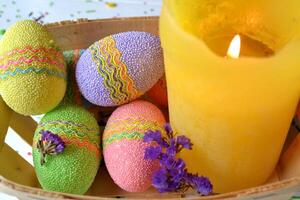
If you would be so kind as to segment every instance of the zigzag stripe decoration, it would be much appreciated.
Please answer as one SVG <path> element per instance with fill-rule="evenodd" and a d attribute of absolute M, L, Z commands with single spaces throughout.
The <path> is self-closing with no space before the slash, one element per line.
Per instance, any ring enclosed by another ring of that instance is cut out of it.
<path fill-rule="evenodd" d="M 121 53 L 116 47 L 116 42 L 112 36 L 109 36 L 98 42 L 98 48 L 95 44 L 88 49 L 91 53 L 93 61 L 96 63 L 99 75 L 104 79 L 104 84 L 110 93 L 110 97 L 115 104 L 119 104 L 121 102 L 128 101 L 137 97 L 139 93 L 135 87 L 132 78 L 128 75 L 127 66 L 121 60 Z"/>
<path fill-rule="evenodd" d="M 14 77 L 20 74 L 27 74 L 31 73 L 42 74 L 46 74 L 58 77 L 58 78 L 62 78 L 62 79 L 66 80 L 66 76 L 65 72 L 60 72 L 55 70 L 51 70 L 46 68 L 38 68 L 31 66 L 33 67 L 29 67 L 26 69 L 22 69 L 17 67 L 14 71 L 6 71 L 2 74 L 0 74 L 0 80 L 5 80 L 10 77 Z"/>
<path fill-rule="evenodd" d="M 88 132 L 81 130 L 76 130 L 76 128 L 68 127 L 65 125 L 58 126 L 58 125 L 56 126 L 44 127 L 40 127 L 36 130 L 39 132 L 43 130 L 48 130 L 60 136 L 71 139 L 74 138 L 81 141 L 82 142 L 88 141 L 98 148 L 100 148 L 100 144 L 97 141 L 99 136 L 93 135 L 92 135 Z M 40 136 L 38 135 L 33 139 L 38 140 Z M 63 135 L 61 134 L 64 133 Z"/>
<path fill-rule="evenodd" d="M 65 142 L 66 145 L 77 145 L 79 147 L 83 148 L 87 148 L 89 151 L 94 152 L 95 152 L 98 157 L 100 154 L 100 147 L 92 143 L 87 140 L 80 140 L 79 138 L 73 137 L 69 137 L 61 136 L 60 134 L 61 139 Z M 36 138 L 35 138 L 33 143 L 33 147 L 37 148 L 37 142 L 40 138 L 40 136 Z"/>
<path fill-rule="evenodd" d="M 109 38 L 104 39 L 103 43 L 104 42 L 106 41 L 108 45 L 107 48 L 100 48 L 102 56 L 103 55 L 107 55 L 106 61 L 107 60 L 108 60 L 110 64 L 110 65 L 107 66 L 110 67 L 113 72 L 112 77 L 113 80 L 117 89 L 116 91 L 120 91 L 119 92 L 120 99 L 127 99 L 129 94 L 128 91 L 124 91 L 123 89 L 123 85 L 124 85 L 122 81 L 122 77 L 120 77 L 120 70 L 118 70 L 118 63 L 116 63 L 114 58 L 117 53 L 118 55 L 119 51 L 115 51 L 116 47 L 115 46 L 115 42 L 112 38 L 111 40 L 112 37 L 107 37 Z"/>
<path fill-rule="evenodd" d="M 46 129 L 44 130 L 48 130 L 48 129 L 56 133 L 64 132 L 65 133 L 69 136 L 72 137 L 72 136 L 76 136 L 81 139 L 86 139 L 88 138 L 94 141 L 95 142 L 97 141 L 92 139 L 97 137 L 95 136 L 97 135 L 92 135 L 93 132 L 90 132 L 82 130 L 77 130 L 74 128 L 64 125 L 55 125 L 57 126 L 49 127 L 47 126 L 40 130 Z"/>
<path fill-rule="evenodd" d="M 118 102 L 125 98 L 126 98 L 126 94 L 124 94 L 121 90 L 118 95 L 118 91 L 120 87 L 120 80 L 117 79 L 116 74 L 117 70 L 115 66 L 109 64 L 111 59 L 111 53 L 105 53 L 107 49 L 109 49 L 112 43 L 108 42 L 107 43 L 102 41 L 99 44 L 100 48 L 100 52 L 98 52 L 98 55 L 101 55 L 105 58 L 102 58 L 102 63 L 104 63 L 104 65 L 102 67 L 101 72 L 106 73 L 107 70 L 108 79 L 107 79 L 104 81 L 105 85 L 109 85 L 108 89 L 110 90 L 110 95 L 112 100 L 116 99 L 118 100 L 113 102 Z"/>
<path fill-rule="evenodd" d="M 158 124 L 157 122 L 153 122 L 143 118 L 139 118 L 135 119 L 131 118 L 127 118 L 125 119 L 116 119 L 111 122 L 106 126 L 107 130 L 106 132 L 109 133 L 110 131 L 111 130 L 118 129 L 118 127 L 122 126 L 129 127 L 128 124 L 132 125 L 131 127 L 141 127 L 139 126 L 145 127 L 145 125 L 148 129 L 147 125 L 148 126 L 156 127 L 156 130 L 159 130 L 164 131 L 163 127 Z"/>
<path fill-rule="evenodd" d="M 89 149 L 89 150 L 95 152 L 99 157 L 100 153 L 99 146 L 94 145 L 96 144 L 90 143 L 90 142 L 86 140 L 87 141 L 82 141 L 77 138 L 73 137 L 74 138 L 69 138 L 67 137 L 61 136 L 62 140 L 66 143 L 66 145 L 70 144 L 74 144 L 78 146 L 79 147 L 81 147 Z"/>
<path fill-rule="evenodd" d="M 101 63 L 103 64 L 102 66 L 98 66 L 98 68 L 102 74 L 106 74 L 107 79 L 104 79 L 104 83 L 107 88 L 108 89 L 112 100 L 115 99 L 121 99 L 122 97 L 120 93 L 118 98 L 117 94 L 117 90 L 115 89 L 119 83 L 119 81 L 113 81 L 115 80 L 112 76 L 114 72 L 113 70 L 114 70 L 113 66 L 111 67 L 107 61 L 109 61 L 109 54 L 102 54 L 101 51 L 103 51 L 102 48 L 106 49 L 108 48 L 108 44 L 106 43 L 102 44 L 102 42 L 99 43 L 100 49 L 100 51 L 99 52 L 97 48 L 97 55 L 100 55 Z"/>
<path fill-rule="evenodd" d="M 0 70 L 4 70 L 12 66 L 17 66 L 23 63 L 32 64 L 30 63 L 34 62 L 46 63 L 58 66 L 59 68 L 63 70 L 65 67 L 66 66 L 62 63 L 57 61 L 57 59 L 55 59 L 55 60 L 48 57 L 42 57 L 34 56 L 30 58 L 22 57 L 21 57 L 16 60 L 10 60 L 6 62 L 1 65 L 0 66 Z"/>
<path fill-rule="evenodd" d="M 89 49 L 91 52 L 93 61 L 97 64 L 98 73 L 101 75 L 104 80 L 104 84 L 107 89 L 108 89 L 111 96 L 113 96 L 114 99 L 115 97 L 115 91 L 110 88 L 113 88 L 114 87 L 110 85 L 112 84 L 108 81 L 106 80 L 109 80 L 109 76 L 106 72 L 105 69 L 103 69 L 106 65 L 106 63 L 102 56 L 100 55 L 99 54 L 97 49 L 94 45 Z M 103 65 L 104 67 L 102 67 Z M 107 70 L 108 72 L 108 69 Z"/>
<path fill-rule="evenodd" d="M 19 54 L 24 54 L 28 52 L 36 53 L 41 52 L 47 53 L 48 54 L 52 54 L 56 56 L 56 57 L 60 59 L 60 58 L 63 59 L 62 55 L 57 49 L 53 48 L 48 48 L 40 47 L 34 48 L 30 46 L 27 46 L 21 49 L 14 49 L 6 53 L 5 54 L 5 55 L 0 56 L 0 60 L 4 59 L 5 57 L 9 57 L 14 55 L 18 53 Z"/>
<path fill-rule="evenodd" d="M 144 136 L 145 135 L 138 132 L 131 132 L 133 133 L 124 132 L 122 133 L 113 135 L 112 136 L 108 138 L 103 140 L 103 148 L 104 150 L 107 146 L 107 145 L 111 144 L 115 141 L 119 141 L 123 139 L 143 139 Z"/>
<path fill-rule="evenodd" d="M 112 60 L 115 66 L 119 66 L 118 75 L 119 79 L 122 80 L 126 80 L 120 83 L 126 83 L 122 85 L 124 86 L 124 88 L 123 90 L 125 94 L 129 94 L 129 98 L 132 99 L 134 99 L 139 93 L 135 87 L 134 88 L 134 83 L 132 79 L 128 75 L 127 70 L 127 66 L 121 60 L 122 55 L 120 51 L 116 48 L 116 43 L 112 36 L 111 35 L 111 39 L 113 42 L 113 50 L 114 55 L 113 56 L 113 60 Z"/>
<path fill-rule="evenodd" d="M 54 121 L 48 121 L 44 123 L 40 123 L 39 126 L 42 127 L 49 125 L 57 125 L 61 124 L 65 125 L 69 125 L 77 127 L 86 129 L 87 131 L 91 131 L 95 132 L 97 130 L 89 128 L 84 124 L 77 123 L 70 121 L 56 120 Z M 100 134 L 99 132 L 98 135 Z"/>
<path fill-rule="evenodd" d="M 156 122 L 152 121 L 148 121 L 145 119 L 135 119 L 127 118 L 129 119 L 122 120 L 118 120 L 108 124 L 105 129 L 105 133 L 103 139 L 103 147 L 107 146 L 108 144 L 112 144 L 113 142 L 122 140 L 123 139 L 142 139 L 146 131 L 151 130 L 158 130 L 162 132 L 163 133 L 165 132 L 164 128 L 159 124 Z"/>

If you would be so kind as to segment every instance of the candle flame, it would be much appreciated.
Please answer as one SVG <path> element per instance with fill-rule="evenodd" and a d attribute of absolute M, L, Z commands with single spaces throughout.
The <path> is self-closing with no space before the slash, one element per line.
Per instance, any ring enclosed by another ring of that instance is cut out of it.
<path fill-rule="evenodd" d="M 231 58 L 235 59 L 239 58 L 240 54 L 241 40 L 240 35 L 237 34 L 233 39 L 231 42 L 231 43 L 227 52 L 227 56 Z"/>

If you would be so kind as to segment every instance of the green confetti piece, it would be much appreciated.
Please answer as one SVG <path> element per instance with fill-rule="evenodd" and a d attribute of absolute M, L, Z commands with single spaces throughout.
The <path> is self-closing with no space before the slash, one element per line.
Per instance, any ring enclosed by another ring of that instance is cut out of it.
<path fill-rule="evenodd" d="M 49 4 L 50 8 L 51 7 L 54 5 L 54 1 L 51 1 Z"/>
<path fill-rule="evenodd" d="M 91 1 L 93 0 L 87 0 L 84 2 L 89 3 L 93 2 Z"/>
<path fill-rule="evenodd" d="M 14 17 L 18 18 L 21 18 L 21 15 L 17 15 Z"/>
<path fill-rule="evenodd" d="M 0 29 L 0 35 L 4 35 L 6 31 L 5 29 Z"/>
<path fill-rule="evenodd" d="M 95 10 L 86 10 L 86 13 L 95 13 L 97 11 Z"/>
<path fill-rule="evenodd" d="M 16 2 L 14 1 L 12 1 L 12 4 L 16 4 Z"/>

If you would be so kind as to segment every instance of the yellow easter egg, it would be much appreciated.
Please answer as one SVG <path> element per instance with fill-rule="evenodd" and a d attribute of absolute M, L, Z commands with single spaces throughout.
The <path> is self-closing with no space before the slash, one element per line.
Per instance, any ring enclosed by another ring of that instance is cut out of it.
<path fill-rule="evenodd" d="M 34 21 L 28 20 L 15 23 L 8 29 L 0 42 L 0 93 L 7 105 L 17 112 L 24 115 L 33 115 L 45 113 L 56 107 L 60 102 L 64 96 L 66 88 L 66 69 L 63 55 L 55 43 L 53 38 L 46 28 Z"/>

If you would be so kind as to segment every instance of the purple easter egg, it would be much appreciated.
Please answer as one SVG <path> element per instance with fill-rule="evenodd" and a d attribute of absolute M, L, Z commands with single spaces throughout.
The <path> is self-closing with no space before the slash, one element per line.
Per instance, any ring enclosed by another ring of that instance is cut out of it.
<path fill-rule="evenodd" d="M 76 71 L 76 78 L 80 91 L 85 98 L 92 103 L 101 106 L 115 106 L 125 104 L 138 98 L 146 92 L 161 78 L 164 73 L 164 68 L 163 55 L 159 37 L 156 36 L 149 33 L 132 31 L 133 32 L 125 32 L 108 36 L 96 42 L 87 49 L 80 58 L 77 64 Z"/>

